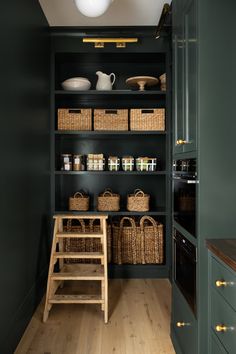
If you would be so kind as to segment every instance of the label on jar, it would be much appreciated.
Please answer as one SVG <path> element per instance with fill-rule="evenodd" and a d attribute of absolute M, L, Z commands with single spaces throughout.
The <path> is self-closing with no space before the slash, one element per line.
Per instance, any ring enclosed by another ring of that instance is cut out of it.
<path fill-rule="evenodd" d="M 81 160 L 80 162 L 80 158 L 75 158 L 74 163 L 75 164 L 80 164 Z"/>
<path fill-rule="evenodd" d="M 69 157 L 64 157 L 64 159 L 63 159 L 65 164 L 68 164 L 69 162 Z"/>
<path fill-rule="evenodd" d="M 65 163 L 64 168 L 65 166 L 65 171 L 69 171 L 71 169 L 70 165 L 71 166 L 69 163 Z"/>

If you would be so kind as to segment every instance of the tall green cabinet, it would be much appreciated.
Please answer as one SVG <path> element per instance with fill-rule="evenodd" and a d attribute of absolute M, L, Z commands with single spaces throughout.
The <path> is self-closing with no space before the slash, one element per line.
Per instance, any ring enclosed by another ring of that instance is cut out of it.
<path fill-rule="evenodd" d="M 196 0 L 186 0 L 184 1 L 177 1 L 173 2 L 173 51 L 174 71 L 173 75 L 174 89 L 173 101 L 174 115 L 174 130 L 173 139 L 174 153 L 179 153 L 195 151 L 196 149 L 196 133 L 197 95 L 197 37 Z"/>
<path fill-rule="evenodd" d="M 177 354 L 208 354 L 208 336 L 210 332 L 208 314 L 208 269 L 206 239 L 215 239 L 236 238 L 235 218 L 236 214 L 236 165 L 235 161 L 236 141 L 236 88 L 235 84 L 236 74 L 236 47 L 235 43 L 236 31 L 235 15 L 236 11 L 236 2 L 232 0 L 173 0 L 172 6 L 173 20 L 173 33 L 172 40 L 173 64 L 173 159 L 196 158 L 199 183 L 197 187 L 197 208 L 196 213 L 197 225 L 197 238 L 192 237 L 174 221 L 173 225 L 197 248 L 197 309 L 195 317 L 173 279 L 173 295 L 171 329 L 171 335 Z M 181 327 L 176 326 L 179 321 L 184 321 L 189 325 Z"/>

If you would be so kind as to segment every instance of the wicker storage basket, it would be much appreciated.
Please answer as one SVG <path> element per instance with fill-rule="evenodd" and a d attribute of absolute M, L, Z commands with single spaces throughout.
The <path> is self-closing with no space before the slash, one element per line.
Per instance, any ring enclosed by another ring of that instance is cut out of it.
<path fill-rule="evenodd" d="M 166 109 L 163 108 L 159 109 L 131 109 L 130 114 L 130 128 L 131 130 L 144 131 L 164 131 L 165 129 L 165 110 Z"/>
<path fill-rule="evenodd" d="M 112 192 L 113 191 L 106 189 L 108 190 L 106 190 L 98 196 L 98 211 L 119 211 L 120 209 L 120 195 Z"/>
<path fill-rule="evenodd" d="M 94 130 L 109 130 L 113 131 L 116 130 L 127 131 L 128 129 L 128 110 L 126 109 L 109 110 L 101 109 L 95 109 L 94 112 Z"/>
<path fill-rule="evenodd" d="M 102 247 L 100 239 L 96 239 L 90 238 L 85 239 L 71 238 L 72 239 L 66 238 L 68 239 L 64 239 L 64 248 L 66 252 L 102 252 Z M 74 232 L 81 233 L 85 232 L 92 233 L 96 233 L 101 232 L 100 223 L 95 223 L 95 220 L 90 220 L 88 225 L 85 225 L 84 220 L 75 220 L 79 222 L 79 224 L 75 225 L 72 224 L 72 221 L 71 219 L 67 221 L 67 225 L 63 228 L 65 232 Z M 107 225 L 107 240 L 108 262 L 110 263 L 112 258 L 111 231 L 111 225 Z M 85 260 L 77 259 L 66 259 L 66 263 L 100 263 L 100 260 L 92 259 L 83 259 Z"/>
<path fill-rule="evenodd" d="M 126 217 L 122 218 L 119 225 L 113 224 L 112 228 L 113 232 L 113 262 L 119 264 L 127 263 L 132 264 L 158 264 L 163 263 L 163 225 L 157 222 L 152 218 L 148 216 L 143 216 L 140 221 L 140 225 L 137 226 L 133 218 Z"/>
<path fill-rule="evenodd" d="M 58 109 L 58 130 L 83 130 L 85 131 L 92 130 L 92 109 Z"/>
<path fill-rule="evenodd" d="M 74 196 L 69 198 L 69 210 L 73 211 L 88 211 L 89 209 L 89 196 L 85 194 L 80 193 L 82 192 L 78 192 L 74 194 Z"/>
<path fill-rule="evenodd" d="M 148 194 L 146 194 L 141 190 L 138 189 L 134 191 L 134 194 L 129 194 L 127 198 L 127 210 L 130 211 L 149 211 L 149 207 L 150 195 Z"/>
<path fill-rule="evenodd" d="M 118 225 L 114 224 L 112 226 L 112 233 L 113 255 L 113 262 L 117 264 L 129 263 L 130 264 L 137 264 L 136 257 L 136 228 L 135 219 L 128 217 L 123 217 Z M 124 225 L 125 223 L 126 221 L 126 225 Z"/>

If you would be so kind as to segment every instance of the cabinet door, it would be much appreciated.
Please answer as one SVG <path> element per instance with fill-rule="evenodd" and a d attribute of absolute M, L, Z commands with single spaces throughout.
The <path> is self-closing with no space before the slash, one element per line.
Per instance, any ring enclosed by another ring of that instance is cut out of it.
<path fill-rule="evenodd" d="M 183 296 L 175 284 L 173 284 L 172 291 L 172 306 L 171 327 L 171 331 L 175 338 L 178 343 L 178 345 L 181 350 L 182 354 L 197 354 L 197 323 L 193 313 Z"/>
<path fill-rule="evenodd" d="M 227 354 L 227 353 L 222 345 L 219 341 L 215 336 L 213 332 L 210 336 L 210 354 Z"/>
<path fill-rule="evenodd" d="M 173 88 L 174 92 L 173 97 L 174 129 L 173 140 L 173 149 L 174 153 L 179 153 L 183 152 L 183 145 L 178 143 L 184 140 L 184 53 L 183 30 L 183 12 L 182 1 L 178 0 L 174 0 L 172 4 L 173 8 L 173 82 L 174 86 Z"/>
<path fill-rule="evenodd" d="M 183 145 L 184 149 L 183 148 L 184 152 L 188 152 L 196 150 L 196 133 L 197 129 L 196 125 L 197 107 L 197 61 L 196 63 L 197 55 L 196 25 L 196 0 L 188 0 L 186 4 L 184 11 L 184 78 L 184 141 L 187 142 Z"/>

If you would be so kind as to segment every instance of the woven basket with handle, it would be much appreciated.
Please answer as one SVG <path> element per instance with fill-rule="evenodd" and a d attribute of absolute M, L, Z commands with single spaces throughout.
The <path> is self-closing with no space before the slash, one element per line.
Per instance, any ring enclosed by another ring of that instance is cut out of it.
<path fill-rule="evenodd" d="M 128 129 L 128 110 L 126 109 L 95 109 L 94 112 L 94 130 L 116 130 L 127 131 Z"/>
<path fill-rule="evenodd" d="M 164 259 L 163 232 L 163 225 L 155 220 L 149 216 L 143 216 L 140 221 L 140 226 L 138 229 L 137 234 L 141 233 L 141 237 L 142 241 L 141 242 L 142 246 L 141 247 L 141 256 L 143 264 L 159 264 L 163 263 Z"/>
<path fill-rule="evenodd" d="M 128 217 L 123 217 L 118 225 L 114 224 L 112 226 L 113 236 L 112 234 L 113 240 L 112 239 L 113 249 L 113 262 L 117 264 L 129 263 L 130 264 L 137 264 L 136 257 L 136 228 L 135 219 Z"/>
<path fill-rule="evenodd" d="M 88 238 L 84 239 L 74 238 L 76 239 L 71 238 L 71 239 L 68 238 L 64 240 L 64 247 L 66 252 L 102 252 L 102 247 L 100 239 Z M 88 225 L 86 225 L 83 219 L 72 221 L 74 222 L 78 220 L 79 224 L 72 224 L 71 218 L 67 223 L 64 229 L 65 232 L 69 232 L 84 233 L 82 232 L 91 233 L 96 233 L 101 232 L 100 222 L 95 220 L 90 220 Z M 108 262 L 110 263 L 112 258 L 111 245 L 111 239 L 112 241 L 111 232 L 111 225 L 107 224 L 107 244 Z M 78 259 L 67 259 L 65 263 L 100 263 L 100 260 L 92 259 L 86 259 L 82 260 Z"/>
<path fill-rule="evenodd" d="M 76 192 L 73 197 L 70 197 L 69 200 L 69 210 L 74 211 L 88 211 L 89 209 L 89 196 L 80 192 Z"/>
<path fill-rule="evenodd" d="M 149 194 L 145 194 L 142 190 L 138 189 L 137 188 L 134 192 L 134 194 L 129 194 L 127 198 L 127 210 L 130 211 L 141 211 L 146 212 L 144 211 L 149 211 L 149 206 L 150 196 Z"/>
<path fill-rule="evenodd" d="M 98 196 L 98 211 L 119 211 L 120 209 L 120 195 L 112 192 L 110 189 L 106 189 L 105 191 Z"/>
<path fill-rule="evenodd" d="M 69 109 L 62 108 L 58 109 L 58 130 L 76 130 L 87 131 L 92 130 L 92 109 Z"/>
<path fill-rule="evenodd" d="M 149 216 L 143 216 L 140 221 L 140 224 L 136 226 L 135 219 L 127 217 L 122 218 L 119 225 L 114 224 L 112 225 L 113 235 L 113 262 L 119 264 L 127 263 L 130 264 L 159 264 L 163 263 L 163 225 Z"/>
<path fill-rule="evenodd" d="M 163 108 L 157 109 L 131 109 L 130 114 L 130 130 L 145 131 L 164 131 L 165 129 L 165 109 Z"/>

